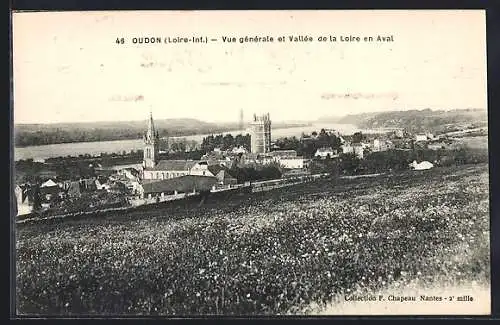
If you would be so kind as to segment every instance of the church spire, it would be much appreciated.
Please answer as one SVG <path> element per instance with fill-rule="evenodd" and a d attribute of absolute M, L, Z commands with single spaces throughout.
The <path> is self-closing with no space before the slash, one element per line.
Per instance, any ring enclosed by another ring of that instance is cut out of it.
<path fill-rule="evenodd" d="M 153 117 L 152 115 L 152 111 L 150 108 L 150 115 L 148 123 L 148 127 L 146 135 L 146 138 L 151 141 L 152 139 L 153 141 L 156 136 L 156 131 L 154 125 Z"/>
<path fill-rule="evenodd" d="M 158 159 L 159 145 L 159 135 L 155 128 L 151 108 L 150 110 L 150 114 L 148 122 L 148 127 L 145 135 L 144 136 L 144 157 L 143 164 L 144 168 L 153 168 L 156 164 L 156 160 Z"/>

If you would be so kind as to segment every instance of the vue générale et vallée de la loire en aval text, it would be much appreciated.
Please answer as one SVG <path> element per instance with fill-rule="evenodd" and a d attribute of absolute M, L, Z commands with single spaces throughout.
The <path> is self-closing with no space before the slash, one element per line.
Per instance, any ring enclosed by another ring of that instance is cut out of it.
<path fill-rule="evenodd" d="M 357 36 L 353 35 L 321 35 L 317 36 L 305 35 L 298 35 L 260 36 L 249 35 L 245 36 L 223 36 L 219 37 L 197 36 L 162 36 L 117 37 L 115 42 L 120 45 L 129 44 L 147 44 L 151 45 L 156 44 L 174 44 L 179 43 L 183 44 L 190 43 L 194 44 L 199 43 L 201 44 L 222 42 L 223 43 L 272 43 L 276 42 L 281 43 L 285 42 L 294 43 L 330 42 L 356 43 L 359 42 L 394 42 L 394 35 Z"/>

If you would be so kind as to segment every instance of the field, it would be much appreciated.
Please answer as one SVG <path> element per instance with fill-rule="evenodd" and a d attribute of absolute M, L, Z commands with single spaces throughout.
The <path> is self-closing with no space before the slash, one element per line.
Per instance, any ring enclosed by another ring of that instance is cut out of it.
<path fill-rule="evenodd" d="M 308 314 L 314 309 L 331 308 L 337 296 L 347 292 L 378 292 L 396 285 L 401 288 L 416 282 L 423 286 L 445 285 L 489 287 L 489 222 L 488 165 L 481 165 L 441 168 L 366 178 L 339 180 L 324 180 L 228 200 L 223 205 L 210 202 L 199 208 L 179 208 L 87 219 L 18 224 L 16 245 L 17 263 L 17 311 L 22 314 L 194 315 L 201 314 Z"/>
<path fill-rule="evenodd" d="M 470 148 L 479 149 L 483 149 L 487 150 L 488 148 L 488 137 L 486 136 L 477 136 L 473 137 L 465 137 L 459 138 L 459 143 L 461 143 Z"/>

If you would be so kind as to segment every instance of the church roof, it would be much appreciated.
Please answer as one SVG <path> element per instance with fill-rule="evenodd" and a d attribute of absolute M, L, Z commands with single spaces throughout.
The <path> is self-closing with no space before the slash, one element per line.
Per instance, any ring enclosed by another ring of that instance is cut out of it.
<path fill-rule="evenodd" d="M 197 161 L 175 160 L 161 160 L 153 168 L 149 168 L 146 170 L 163 171 L 187 171 L 189 170 L 196 165 Z"/>
<path fill-rule="evenodd" d="M 177 191 L 180 192 L 192 192 L 193 190 L 200 191 L 209 191 L 212 187 L 212 186 L 217 184 L 217 180 L 215 177 L 207 176 L 189 175 L 153 182 L 143 184 L 144 194 L 153 193 L 159 193 L 164 192 L 164 193 Z"/>

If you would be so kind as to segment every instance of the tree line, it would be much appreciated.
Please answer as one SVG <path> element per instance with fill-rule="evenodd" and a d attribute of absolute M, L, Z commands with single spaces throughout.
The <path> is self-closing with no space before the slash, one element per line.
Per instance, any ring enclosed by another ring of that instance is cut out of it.
<path fill-rule="evenodd" d="M 231 134 L 222 135 L 222 134 L 215 135 L 211 135 L 203 138 L 201 145 L 201 150 L 206 152 L 210 152 L 217 148 L 224 151 L 232 149 L 236 147 L 243 147 L 248 150 L 250 150 L 251 141 L 251 137 L 248 133 L 244 135 L 240 134 L 234 136 Z"/>
<path fill-rule="evenodd" d="M 397 171 L 402 171 L 410 169 L 409 164 L 414 161 L 428 161 L 437 166 L 447 166 L 484 163 L 489 162 L 488 150 L 465 147 L 451 150 L 447 149 L 432 150 L 428 149 L 404 150 L 400 150 L 394 149 L 385 151 L 369 153 L 364 159 L 360 159 L 352 153 L 342 154 L 337 158 L 333 159 L 315 160 L 311 163 L 311 173 L 318 173 L 327 172 L 336 175 L 352 175 L 378 173 Z"/>
<path fill-rule="evenodd" d="M 298 155 L 307 158 L 312 158 L 318 149 L 323 148 L 330 148 L 335 151 L 340 151 L 341 145 L 341 139 L 334 134 L 329 133 L 324 130 L 326 129 L 321 129 L 319 133 L 317 132 L 312 132 L 311 135 L 303 134 L 300 140 L 296 136 L 283 138 L 275 140 L 275 145 L 281 150 L 296 150 Z"/>
<path fill-rule="evenodd" d="M 233 164 L 229 172 L 231 175 L 237 179 L 238 183 L 242 183 L 250 181 L 259 181 L 275 179 L 281 178 L 282 174 L 282 170 L 278 163 L 271 163 L 270 164 L 260 165 L 255 164 L 255 165 L 248 164 L 244 165 Z"/>
<path fill-rule="evenodd" d="M 16 147 L 21 147 L 43 145 L 82 142 L 95 142 L 104 141 L 127 140 L 141 139 L 144 134 L 143 128 L 132 127 L 128 128 L 123 128 L 101 129 L 97 128 L 89 129 L 58 129 L 60 128 L 33 131 L 27 130 L 16 130 L 14 142 Z M 177 137 L 214 132 L 214 128 L 212 127 L 209 129 L 200 128 L 196 129 L 182 128 L 175 130 L 159 130 L 160 137 Z M 215 130 L 217 132 L 223 132 L 231 130 L 227 127 L 220 127 Z"/>

